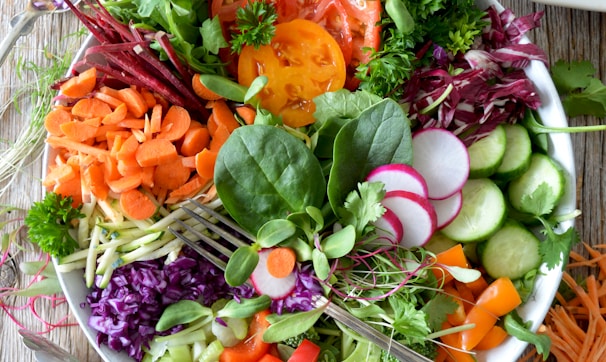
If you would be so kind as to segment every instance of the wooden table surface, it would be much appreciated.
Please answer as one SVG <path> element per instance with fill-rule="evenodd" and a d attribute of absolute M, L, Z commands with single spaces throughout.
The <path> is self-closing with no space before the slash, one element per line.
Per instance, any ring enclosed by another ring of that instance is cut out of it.
<path fill-rule="evenodd" d="M 606 81 L 606 14 L 602 13 L 562 8 L 534 3 L 528 0 L 501 0 L 504 6 L 512 8 L 517 15 L 524 15 L 534 11 L 546 11 L 540 28 L 528 36 L 545 50 L 551 63 L 561 59 L 566 61 L 579 60 L 590 60 L 599 71 L 598 76 Z M 576 225 L 583 241 L 593 244 L 602 243 L 606 232 L 605 187 L 606 179 L 603 169 L 606 153 L 604 146 L 605 132 L 571 135 L 575 153 L 578 190 L 578 208 L 583 212 Z M 3 106 L 10 101 L 13 93 L 25 80 L 18 78 L 16 72 L 18 58 L 43 65 L 47 53 L 61 55 L 66 45 L 57 41 L 79 29 L 81 25 L 71 13 L 46 16 L 39 19 L 32 33 L 19 41 L 13 53 L 1 67 L 0 84 L 0 98 Z M 0 197 L 0 203 L 26 208 L 43 195 L 39 180 L 42 174 L 41 160 L 39 156 L 32 164 L 23 169 L 9 190 Z M 33 353 L 24 346 L 18 334 L 18 326 L 0 308 L 0 361 L 35 361 Z M 58 328 L 44 335 L 68 350 L 82 361 L 92 362 L 101 360 L 76 325 L 70 327 Z M 11 107 L 2 115 L 0 130 L 0 149 L 5 149 L 6 143 L 16 139 L 18 133 L 28 122 L 28 112 L 19 113 Z M 11 16 L 22 10 L 27 1 L 1 0 L 0 5 L 0 38 L 8 31 Z M 58 321 L 70 313 L 66 304 L 54 308 L 48 302 L 36 303 L 38 312 L 44 320 Z M 18 320 L 26 328 L 36 331 L 43 331 L 46 327 L 28 310 L 14 312 Z M 589 117 L 577 117 L 569 120 L 571 125 L 599 124 L 606 120 Z M 19 255 L 19 260 L 37 259 L 39 255 L 31 249 Z M 12 303 L 22 305 L 24 301 L 14 298 L 0 301 L 5 304 Z M 77 38 L 69 42 L 71 47 L 78 46 Z M 20 284 L 28 282 L 27 278 L 21 277 Z M 23 216 L 22 212 L 11 216 Z M 74 322 L 73 318 L 67 320 Z"/>

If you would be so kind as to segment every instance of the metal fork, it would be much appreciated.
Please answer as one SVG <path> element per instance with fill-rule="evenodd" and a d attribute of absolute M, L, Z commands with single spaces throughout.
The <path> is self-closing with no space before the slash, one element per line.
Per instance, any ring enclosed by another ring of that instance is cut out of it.
<path fill-rule="evenodd" d="M 312 301 L 315 308 L 324 308 L 324 313 L 356 332 L 401 361 L 420 362 L 432 362 L 428 358 L 392 339 L 354 316 L 336 304 L 331 302 L 321 295 Z M 189 199 L 192 207 L 182 206 L 182 210 L 198 221 L 205 227 L 236 247 L 250 245 L 233 234 L 237 233 L 251 242 L 255 240 L 255 237 L 240 227 L 236 223 L 212 209 L 195 200 Z M 192 240 L 176 229 L 169 227 L 170 231 L 178 238 L 220 269 L 225 270 L 226 262 L 212 252 L 204 248 L 196 241 Z M 233 252 L 218 241 L 176 218 L 177 223 L 221 254 L 229 258 Z M 198 208 L 210 216 L 205 217 L 193 210 Z M 210 217 L 215 218 L 222 226 L 209 220 Z"/>

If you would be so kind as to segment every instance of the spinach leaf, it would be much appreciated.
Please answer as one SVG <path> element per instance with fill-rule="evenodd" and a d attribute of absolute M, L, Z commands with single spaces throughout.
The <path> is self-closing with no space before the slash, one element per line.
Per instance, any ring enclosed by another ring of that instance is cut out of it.
<path fill-rule="evenodd" d="M 316 106 L 316 110 L 314 114 L 316 121 L 313 126 L 316 131 L 314 135 L 316 142 L 314 152 L 318 158 L 332 158 L 334 139 L 341 128 L 348 122 L 353 119 L 357 119 L 364 110 L 381 101 L 382 98 L 370 93 L 362 91 L 352 92 L 343 89 L 333 92 L 328 92 L 314 98 L 314 102 Z"/>
<path fill-rule="evenodd" d="M 410 164 L 412 160 L 412 151 L 410 123 L 404 112 L 397 102 L 389 99 L 385 99 L 362 112 L 359 118 L 352 120 L 343 126 L 335 138 L 333 162 L 330 172 L 327 191 L 330 204 L 334 212 L 338 215 L 347 195 L 356 188 L 358 182 L 362 182 L 371 170 L 383 164 L 398 163 Z"/>
<path fill-rule="evenodd" d="M 221 148 L 217 157 L 214 180 L 218 194 L 225 208 L 234 220 L 251 233 L 256 234 L 259 228 L 269 220 L 284 218 L 289 214 L 304 211 L 307 206 L 321 207 L 326 193 L 326 182 L 319 162 L 303 143 L 283 129 L 266 125 L 252 125 L 250 126 L 237 128 Z"/>

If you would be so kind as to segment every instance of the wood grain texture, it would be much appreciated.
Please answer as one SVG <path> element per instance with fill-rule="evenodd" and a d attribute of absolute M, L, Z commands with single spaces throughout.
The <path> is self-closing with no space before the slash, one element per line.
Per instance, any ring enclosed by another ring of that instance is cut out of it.
<path fill-rule="evenodd" d="M 529 37 L 546 51 L 551 63 L 561 59 L 565 61 L 578 60 L 589 60 L 598 70 L 598 75 L 603 81 L 606 76 L 606 14 L 537 4 L 529 0 L 502 0 L 503 5 L 512 9 L 516 15 L 524 15 L 536 11 L 545 11 L 541 28 L 532 32 Z M 591 244 L 603 243 L 606 227 L 604 160 L 606 153 L 604 147 L 605 132 L 572 135 L 576 163 L 578 206 L 582 213 L 576 224 L 582 240 Z M 56 52 L 57 40 L 79 29 L 80 25 L 72 14 L 57 14 L 40 18 L 31 34 L 19 41 L 13 54 L 0 69 L 0 101 L 2 105 L 10 101 L 12 93 L 23 81 L 16 76 L 16 65 L 19 58 L 39 63 L 45 59 L 41 49 L 47 48 Z M 40 158 L 35 160 L 21 171 L 10 191 L 0 198 L 0 204 L 10 204 L 26 208 L 43 195 L 39 180 L 43 172 Z M 23 346 L 17 332 L 18 328 L 5 313 L 0 312 L 0 361 L 34 361 L 33 354 Z M 45 335 L 71 352 L 82 361 L 97 361 L 101 360 L 77 326 L 56 329 Z M 27 112 L 19 113 L 10 107 L 2 116 L 0 131 L 0 140 L 14 140 L 23 126 L 28 120 Z M 22 10 L 25 1 L 1 0 L 0 5 L 0 37 L 8 31 L 11 16 Z M 39 303 L 37 312 L 46 320 L 56 321 L 70 313 L 66 305 L 50 308 L 47 303 Z M 17 318 L 25 327 L 40 332 L 44 327 L 28 309 L 16 313 Z M 577 117 L 569 120 L 571 125 L 585 125 L 602 123 L 606 120 L 591 117 Z M 37 255 L 33 249 L 20 254 L 20 260 L 36 259 Z M 6 147 L 5 141 L 0 141 L 0 148 Z M 23 216 L 23 213 L 16 212 L 13 216 Z M 20 284 L 28 282 L 22 278 Z M 579 252 L 584 253 L 581 248 L 577 248 Z M 580 273 L 591 272 L 586 270 Z"/>

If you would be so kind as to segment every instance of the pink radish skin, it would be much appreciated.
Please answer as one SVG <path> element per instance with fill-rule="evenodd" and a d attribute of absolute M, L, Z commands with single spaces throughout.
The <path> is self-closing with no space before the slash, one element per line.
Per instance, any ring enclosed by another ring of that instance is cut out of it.
<path fill-rule="evenodd" d="M 379 247 L 392 247 L 399 244 L 404 235 L 404 230 L 401 222 L 397 215 L 387 207 L 383 215 L 373 223 L 375 227 L 375 231 L 377 238 L 371 242 L 371 245 Z"/>
<path fill-rule="evenodd" d="M 296 283 L 296 275 L 294 272 L 283 278 L 277 278 L 271 275 L 268 270 L 266 264 L 268 256 L 272 249 L 263 249 L 258 252 L 259 256 L 259 261 L 250 278 L 253 286 L 259 295 L 268 295 L 273 300 L 278 300 L 286 297 L 295 289 Z"/>
<path fill-rule="evenodd" d="M 426 182 L 422 175 L 415 169 L 412 166 L 404 164 L 387 164 L 385 165 L 379 166 L 372 170 L 366 178 L 366 182 L 374 182 L 381 181 L 385 186 L 385 191 L 387 192 L 397 190 L 412 192 L 428 198 L 428 187 Z"/>
<path fill-rule="evenodd" d="M 446 199 L 462 189 L 469 175 L 469 170 L 470 166 L 469 155 L 466 147 L 460 139 L 448 130 L 436 128 L 426 128 L 414 134 L 412 139 L 413 157 L 413 166 L 423 177 L 427 183 L 428 189 L 428 198 L 436 200 Z"/>
<path fill-rule="evenodd" d="M 460 191 L 445 199 L 440 200 L 436 200 L 430 199 L 429 201 L 433 206 L 437 216 L 437 229 L 442 229 L 455 219 L 459 213 L 461 209 L 462 205 L 462 192 Z"/>
<path fill-rule="evenodd" d="M 427 198 L 411 192 L 396 190 L 387 192 L 382 202 L 383 206 L 394 212 L 399 218 L 405 232 L 404 237 L 400 240 L 400 245 L 407 248 L 418 247 L 425 245 L 437 228 L 437 216 L 433 207 Z"/>

